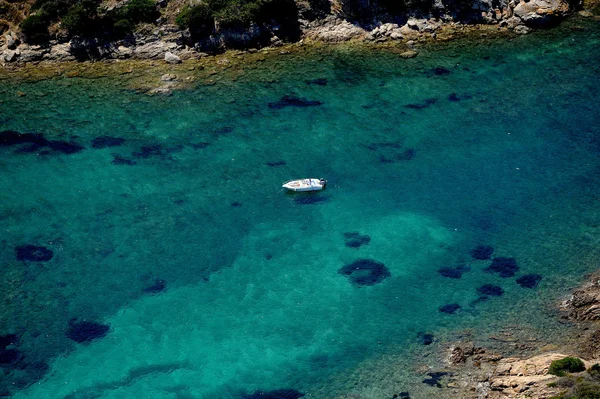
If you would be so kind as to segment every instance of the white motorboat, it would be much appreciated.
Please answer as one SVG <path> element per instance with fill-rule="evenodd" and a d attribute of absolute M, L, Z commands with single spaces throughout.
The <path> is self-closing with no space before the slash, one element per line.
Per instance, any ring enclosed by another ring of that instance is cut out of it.
<path fill-rule="evenodd" d="M 318 179 L 314 178 L 309 178 L 305 179 L 293 180 L 287 182 L 282 185 L 283 188 L 293 191 L 299 191 L 297 192 L 308 191 L 316 191 L 324 189 L 326 185 L 327 181 L 322 178 Z"/>

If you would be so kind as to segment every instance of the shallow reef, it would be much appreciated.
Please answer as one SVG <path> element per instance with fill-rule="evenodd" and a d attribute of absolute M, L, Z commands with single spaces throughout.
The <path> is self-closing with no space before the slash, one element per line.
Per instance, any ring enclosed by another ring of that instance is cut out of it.
<path fill-rule="evenodd" d="M 448 314 L 452 314 L 461 309 L 461 306 L 459 304 L 453 303 L 452 304 L 448 304 L 440 306 L 438 309 L 440 312 Z"/>
<path fill-rule="evenodd" d="M 121 146 L 126 140 L 123 138 L 108 136 L 101 136 L 93 139 L 91 144 L 92 148 L 99 149 L 110 147 Z"/>
<path fill-rule="evenodd" d="M 322 102 L 314 100 L 310 100 L 303 98 L 288 95 L 284 95 L 281 99 L 275 102 L 268 103 L 269 108 L 278 110 L 283 108 L 290 107 L 309 107 L 318 106 L 322 105 Z"/>
<path fill-rule="evenodd" d="M 477 288 L 477 292 L 481 295 L 486 296 L 501 296 L 505 293 L 504 292 L 503 288 L 499 286 L 491 284 L 485 284 Z"/>
<path fill-rule="evenodd" d="M 419 332 L 417 335 L 417 336 L 422 344 L 426 346 L 432 344 L 434 341 L 434 335 L 430 333 Z"/>
<path fill-rule="evenodd" d="M 460 279 L 464 273 L 470 271 L 471 269 L 469 266 L 465 265 L 457 265 L 459 266 L 451 267 L 443 267 L 438 270 L 438 273 L 444 277 L 455 279 Z"/>
<path fill-rule="evenodd" d="M 78 343 L 90 342 L 90 341 L 102 338 L 106 336 L 110 330 L 111 326 L 85 320 L 81 321 L 76 321 L 70 320 L 69 327 L 65 334 L 70 339 Z"/>
<path fill-rule="evenodd" d="M 406 104 L 404 107 L 411 109 L 415 109 L 419 110 L 420 109 L 424 109 L 429 107 L 438 102 L 437 98 L 427 98 L 429 99 L 425 99 L 422 103 L 416 103 Z"/>
<path fill-rule="evenodd" d="M 493 259 L 491 265 L 484 270 L 489 273 L 497 273 L 500 277 L 505 278 L 512 277 L 518 272 L 519 268 L 515 259 L 513 258 L 498 257 Z"/>
<path fill-rule="evenodd" d="M 366 235 L 362 235 L 358 232 L 347 232 L 343 234 L 345 241 L 345 246 L 351 248 L 359 248 L 363 245 L 368 244 L 371 240 L 370 236 Z"/>
<path fill-rule="evenodd" d="M 287 163 L 285 161 L 281 160 L 279 161 L 271 161 L 266 163 L 267 166 L 272 167 L 276 167 L 285 166 Z"/>
<path fill-rule="evenodd" d="M 347 276 L 354 285 L 361 286 L 371 286 L 380 283 L 387 278 L 391 276 L 389 269 L 382 263 L 369 259 L 360 259 L 352 263 L 344 266 L 338 270 L 338 273 Z"/>
<path fill-rule="evenodd" d="M 144 293 L 154 294 L 159 293 L 165 290 L 166 288 L 166 281 L 161 279 L 156 279 L 153 284 L 146 287 L 143 290 Z"/>
<path fill-rule="evenodd" d="M 450 375 L 450 373 L 446 372 L 427 372 L 428 378 L 423 379 L 422 382 L 430 386 L 434 386 L 439 388 L 443 388 L 440 382 L 442 378 L 448 375 Z"/>
<path fill-rule="evenodd" d="M 21 261 L 38 262 L 46 262 L 53 258 L 53 251 L 47 248 L 42 246 L 32 245 L 24 245 L 22 246 L 18 246 L 15 248 L 16 256 L 17 260 Z"/>
<path fill-rule="evenodd" d="M 116 154 L 112 156 L 114 157 L 111 163 L 115 165 L 135 165 L 138 163 L 134 161 L 126 158 L 120 155 Z"/>
<path fill-rule="evenodd" d="M 516 281 L 521 287 L 526 288 L 533 288 L 537 286 L 542 279 L 542 276 L 538 274 L 529 274 L 519 277 Z"/>
<path fill-rule="evenodd" d="M 25 153 L 36 153 L 44 148 L 58 153 L 67 154 L 74 154 L 84 149 L 84 147 L 76 143 L 58 140 L 49 140 L 44 138 L 43 134 L 37 133 L 21 133 L 10 130 L 3 131 L 0 131 L 0 147 L 6 147 L 10 146 L 21 145 L 16 152 Z M 26 146 L 21 146 L 25 144 L 29 144 Z"/>
<path fill-rule="evenodd" d="M 328 80 L 325 78 L 318 78 L 314 79 L 308 80 L 307 79 L 306 84 L 309 85 L 325 86 L 328 84 Z"/>
<path fill-rule="evenodd" d="M 471 256 L 475 259 L 480 260 L 486 260 L 490 259 L 494 251 L 494 247 L 487 245 L 478 245 L 478 246 L 474 248 L 471 252 Z"/>

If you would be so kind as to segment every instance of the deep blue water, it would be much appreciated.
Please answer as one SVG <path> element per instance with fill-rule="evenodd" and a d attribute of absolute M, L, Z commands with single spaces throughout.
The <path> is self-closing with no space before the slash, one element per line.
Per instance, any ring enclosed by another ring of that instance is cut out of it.
<path fill-rule="evenodd" d="M 276 58 L 248 67 L 236 80 L 225 74 L 216 83 L 178 92 L 169 97 L 151 97 L 127 88 L 121 77 L 90 80 L 59 78 L 34 83 L 5 79 L 0 88 L 0 130 L 7 145 L 0 146 L 0 197 L 2 296 L 0 335 L 13 334 L 0 357 L 0 391 L 18 398 L 241 398 L 254 392 L 290 389 L 314 398 L 387 399 L 403 391 L 415 398 L 437 397 L 440 389 L 423 383 L 425 369 L 439 369 L 439 359 L 420 357 L 425 335 L 438 342 L 468 329 L 483 337 L 511 325 L 520 325 L 548 338 L 566 333 L 553 312 L 553 303 L 598 264 L 599 186 L 599 32 L 597 22 L 580 22 L 584 29 L 561 28 L 504 42 L 452 43 L 406 61 L 393 54 L 340 47 Z M 281 182 L 298 177 L 326 177 L 329 188 L 315 195 L 293 195 L 280 191 Z M 522 287 L 516 280 L 531 273 L 542 277 L 534 288 Z M 476 256 L 490 259 L 474 259 L 472 251 L 480 245 L 491 246 Z M 343 266 L 358 261 L 356 273 Z"/>

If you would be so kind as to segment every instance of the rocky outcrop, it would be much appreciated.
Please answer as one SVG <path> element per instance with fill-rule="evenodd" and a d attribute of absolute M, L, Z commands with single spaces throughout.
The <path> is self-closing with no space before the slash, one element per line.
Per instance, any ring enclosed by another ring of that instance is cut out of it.
<path fill-rule="evenodd" d="M 178 64 L 182 62 L 179 56 L 176 55 L 170 52 L 166 52 L 164 56 L 164 60 L 169 64 Z"/>
<path fill-rule="evenodd" d="M 514 9 L 514 14 L 522 20 L 527 26 L 534 27 L 546 27 L 558 21 L 570 12 L 570 7 L 567 1 L 561 0 L 532 0 L 528 1 L 522 1 L 518 3 Z"/>
<path fill-rule="evenodd" d="M 597 272 L 588 276 L 587 281 L 583 286 L 573 292 L 572 296 L 566 300 L 561 305 L 561 309 L 563 313 L 563 318 L 575 321 L 595 321 L 600 320 L 600 272 Z"/>
<path fill-rule="evenodd" d="M 318 24 L 311 27 L 305 32 L 305 37 L 311 39 L 321 41 L 328 43 L 337 43 L 359 38 L 366 37 L 367 33 L 366 30 L 357 25 L 351 23 L 345 20 L 331 17 L 325 20 L 324 20 L 322 24 Z"/>
<path fill-rule="evenodd" d="M 52 41 L 46 46 L 38 46 L 21 43 L 17 33 L 10 31 L 0 38 L 0 63 L 26 63 L 42 61 L 65 61 L 94 59 L 140 59 L 163 60 L 169 63 L 178 63 L 187 59 L 200 57 L 208 53 L 218 53 L 228 49 L 255 49 L 266 46 L 281 46 L 285 40 L 292 41 L 305 38 L 328 43 L 337 43 L 352 40 L 363 40 L 373 42 L 398 41 L 406 43 L 412 50 L 413 44 L 426 40 L 449 40 L 456 32 L 468 29 L 468 24 L 493 24 L 518 34 L 526 34 L 532 29 L 551 25 L 571 11 L 569 0 L 475 0 L 471 1 L 435 0 L 426 3 L 430 14 L 423 13 L 423 4 L 413 0 L 407 0 L 406 4 L 420 10 L 415 14 L 410 13 L 392 18 L 386 14 L 380 20 L 377 16 L 376 3 L 360 0 L 332 0 L 327 7 L 314 9 L 311 1 L 297 0 L 299 14 L 298 31 L 291 35 L 279 26 L 252 24 L 247 29 L 226 29 L 214 31 L 209 35 L 199 38 L 184 30 L 161 19 L 158 26 L 145 26 L 142 30 L 123 39 L 113 42 L 106 42 L 96 38 L 73 38 L 69 41 Z M 416 52 L 408 51 L 400 55 L 406 59 L 415 56 Z M 413 15 L 426 16 L 418 18 Z"/>

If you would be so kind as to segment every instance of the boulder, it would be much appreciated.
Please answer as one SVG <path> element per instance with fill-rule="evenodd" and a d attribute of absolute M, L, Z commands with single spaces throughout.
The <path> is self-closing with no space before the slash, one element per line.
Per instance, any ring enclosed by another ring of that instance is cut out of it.
<path fill-rule="evenodd" d="M 585 321 L 600 320 L 600 272 L 596 272 L 588 277 L 587 282 L 580 288 L 574 291 L 573 295 L 561 305 L 561 307 L 564 313 L 563 317 L 570 320 Z"/>
<path fill-rule="evenodd" d="M 5 35 L 5 40 L 7 48 L 11 50 L 15 50 L 19 44 L 20 42 L 18 38 L 12 31 Z"/>
<path fill-rule="evenodd" d="M 169 64 L 178 64 L 182 62 L 180 58 L 176 55 L 172 53 L 167 51 L 164 56 L 164 60 Z"/>
<path fill-rule="evenodd" d="M 174 74 L 165 74 L 161 76 L 161 81 L 168 82 L 177 80 L 177 76 Z"/>
<path fill-rule="evenodd" d="M 400 52 L 400 57 L 405 59 L 412 58 L 416 57 L 418 54 L 418 52 L 413 50 L 408 50 L 401 53 Z"/>
<path fill-rule="evenodd" d="M 43 54 L 43 59 L 51 61 L 61 61 L 59 62 L 68 61 L 75 61 L 76 59 L 70 51 L 70 44 L 58 44 L 51 47 L 49 52 Z"/>
<path fill-rule="evenodd" d="M 137 58 L 142 59 L 160 59 L 162 55 L 164 58 L 165 51 L 166 49 L 163 42 L 157 41 L 146 43 L 135 47 L 133 51 L 133 55 Z"/>
<path fill-rule="evenodd" d="M 8 50 L 4 52 L 3 57 L 6 62 L 12 62 L 16 61 L 17 57 L 17 55 L 15 51 L 11 50 Z"/>
<path fill-rule="evenodd" d="M 363 36 L 365 35 L 365 31 L 359 27 L 356 26 L 347 21 L 341 21 L 321 27 L 319 27 L 307 33 L 307 37 L 330 43 L 336 43 L 346 41 Z"/>
<path fill-rule="evenodd" d="M 115 54 L 118 59 L 124 59 L 129 58 L 133 55 L 133 51 L 131 48 L 123 46 L 118 46 L 116 53 L 117 54 Z"/>
<path fill-rule="evenodd" d="M 570 9 L 568 2 L 564 0 L 531 0 L 527 2 L 521 1 L 514 9 L 514 14 L 520 18 L 525 24 L 531 27 L 543 27 L 548 26 L 555 22 L 569 13 Z"/>

